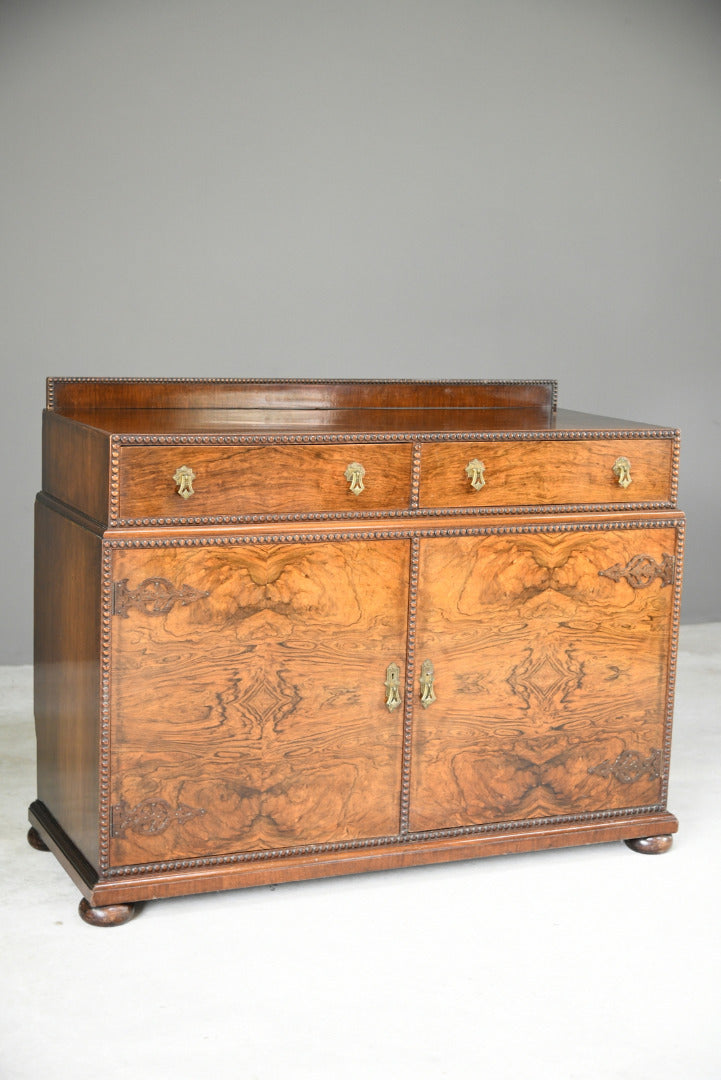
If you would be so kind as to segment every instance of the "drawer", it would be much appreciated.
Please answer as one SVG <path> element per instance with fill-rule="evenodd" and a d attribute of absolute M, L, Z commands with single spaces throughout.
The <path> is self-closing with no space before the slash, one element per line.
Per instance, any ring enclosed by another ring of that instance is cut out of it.
<path fill-rule="evenodd" d="M 242 445 L 201 445 L 191 443 L 180 445 L 125 445 L 120 447 L 114 507 L 118 521 L 198 520 L 325 513 L 347 513 L 409 508 L 411 491 L 411 444 L 350 443 L 327 445 L 288 444 Z M 187 480 L 182 480 L 182 470 L 191 470 Z M 355 473 L 348 468 L 355 465 L 361 466 Z"/>
<path fill-rule="evenodd" d="M 672 438 L 643 438 L 559 439 L 449 443 L 423 446 L 421 458 L 420 507 L 489 507 L 583 504 L 604 504 L 674 503 L 674 442 Z M 616 464 L 619 458 L 631 463 L 626 478 Z M 474 470 L 468 466 L 474 462 L 483 466 Z M 474 489 L 472 481 L 482 486 Z M 629 477 L 630 483 L 622 484 Z"/>

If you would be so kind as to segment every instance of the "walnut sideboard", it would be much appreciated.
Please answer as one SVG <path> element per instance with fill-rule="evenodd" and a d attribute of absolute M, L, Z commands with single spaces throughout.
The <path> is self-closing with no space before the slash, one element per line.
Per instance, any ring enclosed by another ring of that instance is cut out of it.
<path fill-rule="evenodd" d="M 671 429 L 559 410 L 553 381 L 467 382 L 61 378 L 49 380 L 43 424 L 43 488 L 36 503 L 35 670 L 38 794 L 30 809 L 30 843 L 53 851 L 82 892 L 81 915 L 94 925 L 115 925 L 131 918 L 135 903 L 147 899 L 620 839 L 643 853 L 667 850 L 678 821 L 666 810 L 684 520 L 676 508 L 679 435 Z"/>

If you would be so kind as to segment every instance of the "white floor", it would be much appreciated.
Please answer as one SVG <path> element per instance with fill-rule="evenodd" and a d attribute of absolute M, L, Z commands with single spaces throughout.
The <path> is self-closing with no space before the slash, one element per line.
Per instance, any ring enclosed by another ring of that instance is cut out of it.
<path fill-rule="evenodd" d="M 681 829 L 671 853 L 653 858 L 632 853 L 622 843 L 150 903 L 130 924 L 110 930 L 87 927 L 76 914 L 79 894 L 51 855 L 34 851 L 26 844 L 26 806 L 35 796 L 30 668 L 0 668 L 0 762 L 1 923 L 0 1076 L 3 1080 L 59 1080 L 86 1075 L 142 1080 L 344 1078 L 459 1078 L 585 1080 L 717 1080 L 721 1075 L 721 882 L 721 707 L 721 624 L 683 628 L 669 807 L 680 817 Z"/>

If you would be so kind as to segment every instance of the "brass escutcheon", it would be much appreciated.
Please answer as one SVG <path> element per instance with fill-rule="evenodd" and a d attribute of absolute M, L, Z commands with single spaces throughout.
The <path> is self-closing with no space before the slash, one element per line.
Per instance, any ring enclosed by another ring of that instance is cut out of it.
<path fill-rule="evenodd" d="M 421 668 L 420 683 L 420 698 L 421 704 L 425 709 L 437 699 L 434 690 L 434 669 L 431 660 L 425 660 L 422 664 Z"/>
<path fill-rule="evenodd" d="M 630 471 L 631 466 L 628 458 L 622 456 L 617 458 L 613 466 L 613 471 L 617 478 L 619 485 L 625 489 L 631 484 L 632 480 Z"/>
<path fill-rule="evenodd" d="M 183 465 L 178 468 L 174 474 L 173 479 L 178 488 L 177 493 L 186 500 L 194 494 L 192 483 L 197 476 L 190 467 Z"/>
<path fill-rule="evenodd" d="M 386 689 L 386 696 L 385 703 L 390 713 L 402 704 L 402 700 L 400 688 L 400 667 L 395 663 L 391 663 L 387 668 L 385 685 Z"/>
<path fill-rule="evenodd" d="M 365 474 L 365 469 L 359 462 L 350 463 L 344 473 L 346 479 L 349 483 L 350 487 L 349 489 L 351 493 L 357 496 L 364 490 L 363 478 Z"/>
<path fill-rule="evenodd" d="M 479 491 L 485 484 L 484 471 L 485 467 L 483 463 L 477 459 L 472 459 L 466 467 L 465 471 L 470 480 L 470 484 L 473 489 Z"/>

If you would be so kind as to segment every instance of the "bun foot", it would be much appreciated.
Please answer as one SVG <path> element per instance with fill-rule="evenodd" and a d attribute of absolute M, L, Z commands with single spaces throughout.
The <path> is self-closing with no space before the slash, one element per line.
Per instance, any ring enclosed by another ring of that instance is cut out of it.
<path fill-rule="evenodd" d="M 90 905 L 86 899 L 81 899 L 79 906 L 79 913 L 82 919 L 87 923 L 94 926 L 112 927 L 121 925 L 131 920 L 135 913 L 135 904 L 119 904 L 94 907 Z"/>
<path fill-rule="evenodd" d="M 27 834 L 27 839 L 30 846 L 39 851 L 49 851 L 48 847 L 43 840 L 40 835 L 34 827 L 30 827 Z"/>
<path fill-rule="evenodd" d="M 630 839 L 625 840 L 626 845 L 633 850 L 645 854 L 661 854 L 666 852 L 671 848 L 673 840 L 673 835 L 659 835 L 654 836 Z"/>

